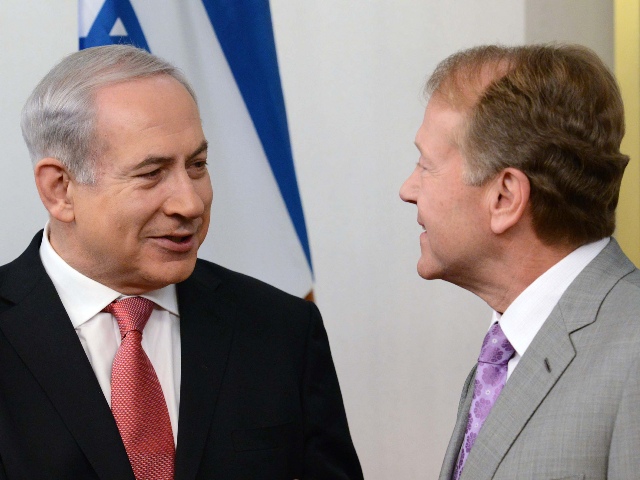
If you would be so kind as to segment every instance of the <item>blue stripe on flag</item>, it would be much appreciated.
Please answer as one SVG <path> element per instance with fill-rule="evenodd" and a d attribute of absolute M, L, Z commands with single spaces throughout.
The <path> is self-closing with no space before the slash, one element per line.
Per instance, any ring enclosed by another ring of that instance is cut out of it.
<path fill-rule="evenodd" d="M 251 117 L 275 178 L 311 270 L 312 264 L 306 226 L 293 161 L 286 114 L 279 73 L 269 5 L 268 0 L 202 0 L 215 32 Z"/>
<path fill-rule="evenodd" d="M 79 46 L 80 50 L 91 47 L 114 44 L 131 44 L 143 49 L 150 51 L 149 47 L 135 12 L 129 0 L 106 0 L 86 37 L 79 38 Z M 126 36 L 111 36 L 110 34 L 118 19 L 120 19 L 128 35 Z"/>

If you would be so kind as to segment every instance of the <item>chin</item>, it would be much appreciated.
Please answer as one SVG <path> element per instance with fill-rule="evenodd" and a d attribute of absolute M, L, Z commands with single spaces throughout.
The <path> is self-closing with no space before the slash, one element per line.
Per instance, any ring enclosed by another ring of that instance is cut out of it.
<path fill-rule="evenodd" d="M 157 267 L 156 271 L 149 271 L 149 277 L 155 286 L 154 290 L 173 284 L 179 283 L 187 279 L 192 273 L 195 267 L 196 259 L 195 255 L 192 259 L 170 262 L 165 262 Z"/>
<path fill-rule="evenodd" d="M 430 272 L 422 272 L 419 270 L 418 269 L 418 273 L 420 277 L 426 280 L 434 280 L 441 279 L 441 276 L 434 274 Z"/>
<path fill-rule="evenodd" d="M 434 266 L 429 264 L 424 264 L 421 260 L 417 266 L 417 272 L 419 276 L 427 280 L 434 280 L 442 278 L 442 272 L 438 269 L 434 268 Z"/>
<path fill-rule="evenodd" d="M 167 272 L 169 276 L 171 281 L 166 284 L 172 284 L 181 282 L 187 279 L 192 274 L 194 270 L 197 257 L 194 256 L 193 259 L 187 260 L 189 261 L 176 262 L 177 264 L 172 268 Z"/>

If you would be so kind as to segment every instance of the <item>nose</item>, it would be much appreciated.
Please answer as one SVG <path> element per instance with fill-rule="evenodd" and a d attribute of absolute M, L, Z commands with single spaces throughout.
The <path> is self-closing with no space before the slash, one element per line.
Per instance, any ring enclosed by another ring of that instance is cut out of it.
<path fill-rule="evenodd" d="M 417 167 L 405 181 L 401 187 L 399 193 L 400 198 L 405 202 L 415 204 L 417 197 L 417 192 L 419 188 L 417 176 Z"/>
<path fill-rule="evenodd" d="M 201 216 L 205 212 L 207 199 L 211 197 L 211 186 L 208 182 L 208 178 L 193 180 L 186 172 L 182 172 L 169 187 L 171 190 L 165 202 L 164 207 L 165 214 L 169 216 L 176 215 L 186 218 L 196 218 Z M 207 182 L 206 186 L 203 182 Z"/>

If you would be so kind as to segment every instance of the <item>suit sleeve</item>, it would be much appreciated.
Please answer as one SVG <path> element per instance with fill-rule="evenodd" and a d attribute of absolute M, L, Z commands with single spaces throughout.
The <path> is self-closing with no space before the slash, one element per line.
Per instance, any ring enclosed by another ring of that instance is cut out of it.
<path fill-rule="evenodd" d="M 315 304 L 309 303 L 311 316 L 309 330 L 307 335 L 305 361 L 302 383 L 302 401 L 304 412 L 304 431 L 305 447 L 303 480 L 322 480 L 363 479 L 363 474 L 350 435 L 338 381 L 331 355 L 327 335 L 319 312 Z"/>
<path fill-rule="evenodd" d="M 640 421 L 640 359 L 636 359 L 630 366 L 627 376 L 612 435 L 609 457 L 607 479 L 612 480 L 621 480 L 633 478 L 637 478 L 640 467 Z"/>

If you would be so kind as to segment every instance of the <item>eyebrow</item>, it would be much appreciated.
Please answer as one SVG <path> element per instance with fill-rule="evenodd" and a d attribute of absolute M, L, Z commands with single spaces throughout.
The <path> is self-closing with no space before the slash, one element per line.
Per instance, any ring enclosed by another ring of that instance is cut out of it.
<path fill-rule="evenodd" d="M 153 156 L 149 156 L 135 166 L 132 170 L 137 170 L 145 167 L 151 165 L 165 165 L 170 163 L 174 161 L 174 157 Z M 187 158 L 187 160 L 191 160 L 204 152 L 208 151 L 208 143 L 205 139 Z"/>

